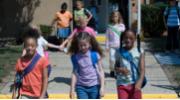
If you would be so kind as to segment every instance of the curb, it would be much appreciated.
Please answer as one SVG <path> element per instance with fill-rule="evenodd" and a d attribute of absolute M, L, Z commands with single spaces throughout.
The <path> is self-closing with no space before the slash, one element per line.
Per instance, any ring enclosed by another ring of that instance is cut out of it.
<path fill-rule="evenodd" d="M 99 42 L 105 42 L 106 38 L 105 35 L 98 35 L 97 37 L 96 35 L 96 40 Z"/>
<path fill-rule="evenodd" d="M 177 95 L 175 94 L 143 94 L 143 99 L 178 99 Z M 49 94 L 49 99 L 69 99 L 69 94 Z M 106 94 L 105 97 L 101 98 L 104 99 L 117 99 L 117 94 Z M 11 99 L 11 95 L 9 94 L 6 95 L 0 94 L 0 99 Z"/>

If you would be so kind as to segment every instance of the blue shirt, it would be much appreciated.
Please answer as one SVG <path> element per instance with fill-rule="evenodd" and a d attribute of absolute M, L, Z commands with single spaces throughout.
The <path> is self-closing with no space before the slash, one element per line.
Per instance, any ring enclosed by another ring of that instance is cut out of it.
<path fill-rule="evenodd" d="M 167 16 L 168 12 L 169 9 L 169 14 L 167 20 L 167 26 L 174 27 L 175 26 L 179 26 L 180 24 L 179 18 L 178 15 L 176 6 L 171 6 L 173 7 L 167 7 L 164 12 L 164 16 Z M 179 10 L 179 14 L 180 14 L 180 10 Z M 179 9 L 180 9 L 179 6 L 178 9 Z"/>

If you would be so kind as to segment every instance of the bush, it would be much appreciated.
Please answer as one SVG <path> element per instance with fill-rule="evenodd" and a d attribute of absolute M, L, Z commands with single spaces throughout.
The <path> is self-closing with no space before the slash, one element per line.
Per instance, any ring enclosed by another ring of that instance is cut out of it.
<path fill-rule="evenodd" d="M 42 34 L 46 39 L 52 32 L 52 27 L 47 25 L 40 25 L 40 29 L 43 34 Z"/>
<path fill-rule="evenodd" d="M 142 5 L 142 28 L 144 32 L 144 33 L 148 33 L 149 34 L 144 34 L 145 37 L 149 36 L 152 37 L 160 37 L 162 32 L 166 29 L 165 28 L 163 20 L 163 15 L 164 9 L 165 9 L 167 5 L 163 3 L 155 3 L 157 4 L 147 5 Z"/>

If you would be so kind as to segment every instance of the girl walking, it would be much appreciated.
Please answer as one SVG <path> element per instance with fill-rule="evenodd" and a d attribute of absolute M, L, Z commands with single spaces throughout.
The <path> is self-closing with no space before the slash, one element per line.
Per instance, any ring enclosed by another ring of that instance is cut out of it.
<path fill-rule="evenodd" d="M 69 53 L 72 55 L 71 58 L 73 66 L 72 77 L 71 75 L 71 80 L 70 97 L 71 99 L 75 97 L 75 91 L 78 99 L 99 99 L 104 96 L 104 73 L 102 65 L 102 59 L 103 55 L 102 50 L 93 36 L 91 36 L 87 33 L 83 32 L 81 32 L 72 40 L 72 44 L 69 50 Z"/>
<path fill-rule="evenodd" d="M 118 47 L 119 49 L 120 44 L 119 40 L 120 42 L 120 39 L 121 33 L 125 31 L 125 25 L 123 24 L 123 20 L 121 14 L 117 11 L 113 11 L 110 16 L 110 20 L 109 24 L 107 28 L 106 35 L 106 51 L 110 52 L 109 53 L 109 60 L 110 76 L 113 77 L 114 77 L 114 72 L 115 56 L 115 51 Z"/>
<path fill-rule="evenodd" d="M 36 52 L 36 49 L 38 45 L 37 37 L 31 34 L 35 32 L 33 31 L 35 30 L 31 29 L 27 32 L 27 34 L 24 38 L 24 51 L 26 51 L 23 56 L 18 59 L 16 65 L 16 77 L 14 83 L 13 95 L 12 98 L 14 99 L 18 98 L 25 99 L 38 99 L 47 98 L 47 94 L 48 78 L 48 67 L 49 63 L 46 57 L 43 57 Z M 16 94 L 18 91 L 18 97 Z"/>
<path fill-rule="evenodd" d="M 121 99 L 141 99 L 142 97 L 141 88 L 145 85 L 146 81 L 144 77 L 145 73 L 145 64 L 144 51 L 141 49 L 134 46 L 135 40 L 136 40 L 136 36 L 134 32 L 130 30 L 126 30 L 124 34 L 122 34 L 122 39 L 121 45 L 123 43 L 120 48 L 116 50 L 116 55 L 115 70 L 117 74 L 117 84 L 118 98 Z"/>

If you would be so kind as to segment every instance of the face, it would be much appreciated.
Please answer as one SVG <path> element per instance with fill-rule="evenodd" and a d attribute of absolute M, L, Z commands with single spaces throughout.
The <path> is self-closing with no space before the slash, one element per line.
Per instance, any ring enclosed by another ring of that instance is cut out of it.
<path fill-rule="evenodd" d="M 33 38 L 28 38 L 25 42 L 24 46 L 25 45 L 26 52 L 28 56 L 33 56 L 35 54 L 37 45 L 36 40 Z"/>
<path fill-rule="evenodd" d="M 123 38 L 123 41 L 125 45 L 125 48 L 129 49 L 133 48 L 135 40 L 136 40 L 135 34 L 133 32 L 129 31 L 127 32 L 126 32 Z"/>
<path fill-rule="evenodd" d="M 82 2 L 78 1 L 77 0 L 76 4 L 75 4 L 77 9 L 81 9 L 83 6 Z"/>
<path fill-rule="evenodd" d="M 90 45 L 89 41 L 85 40 L 81 40 L 78 45 L 80 52 L 85 53 L 89 50 L 90 46 Z"/>
<path fill-rule="evenodd" d="M 112 19 L 114 23 L 118 23 L 119 19 L 119 14 L 118 13 L 114 13 L 112 17 Z"/>

